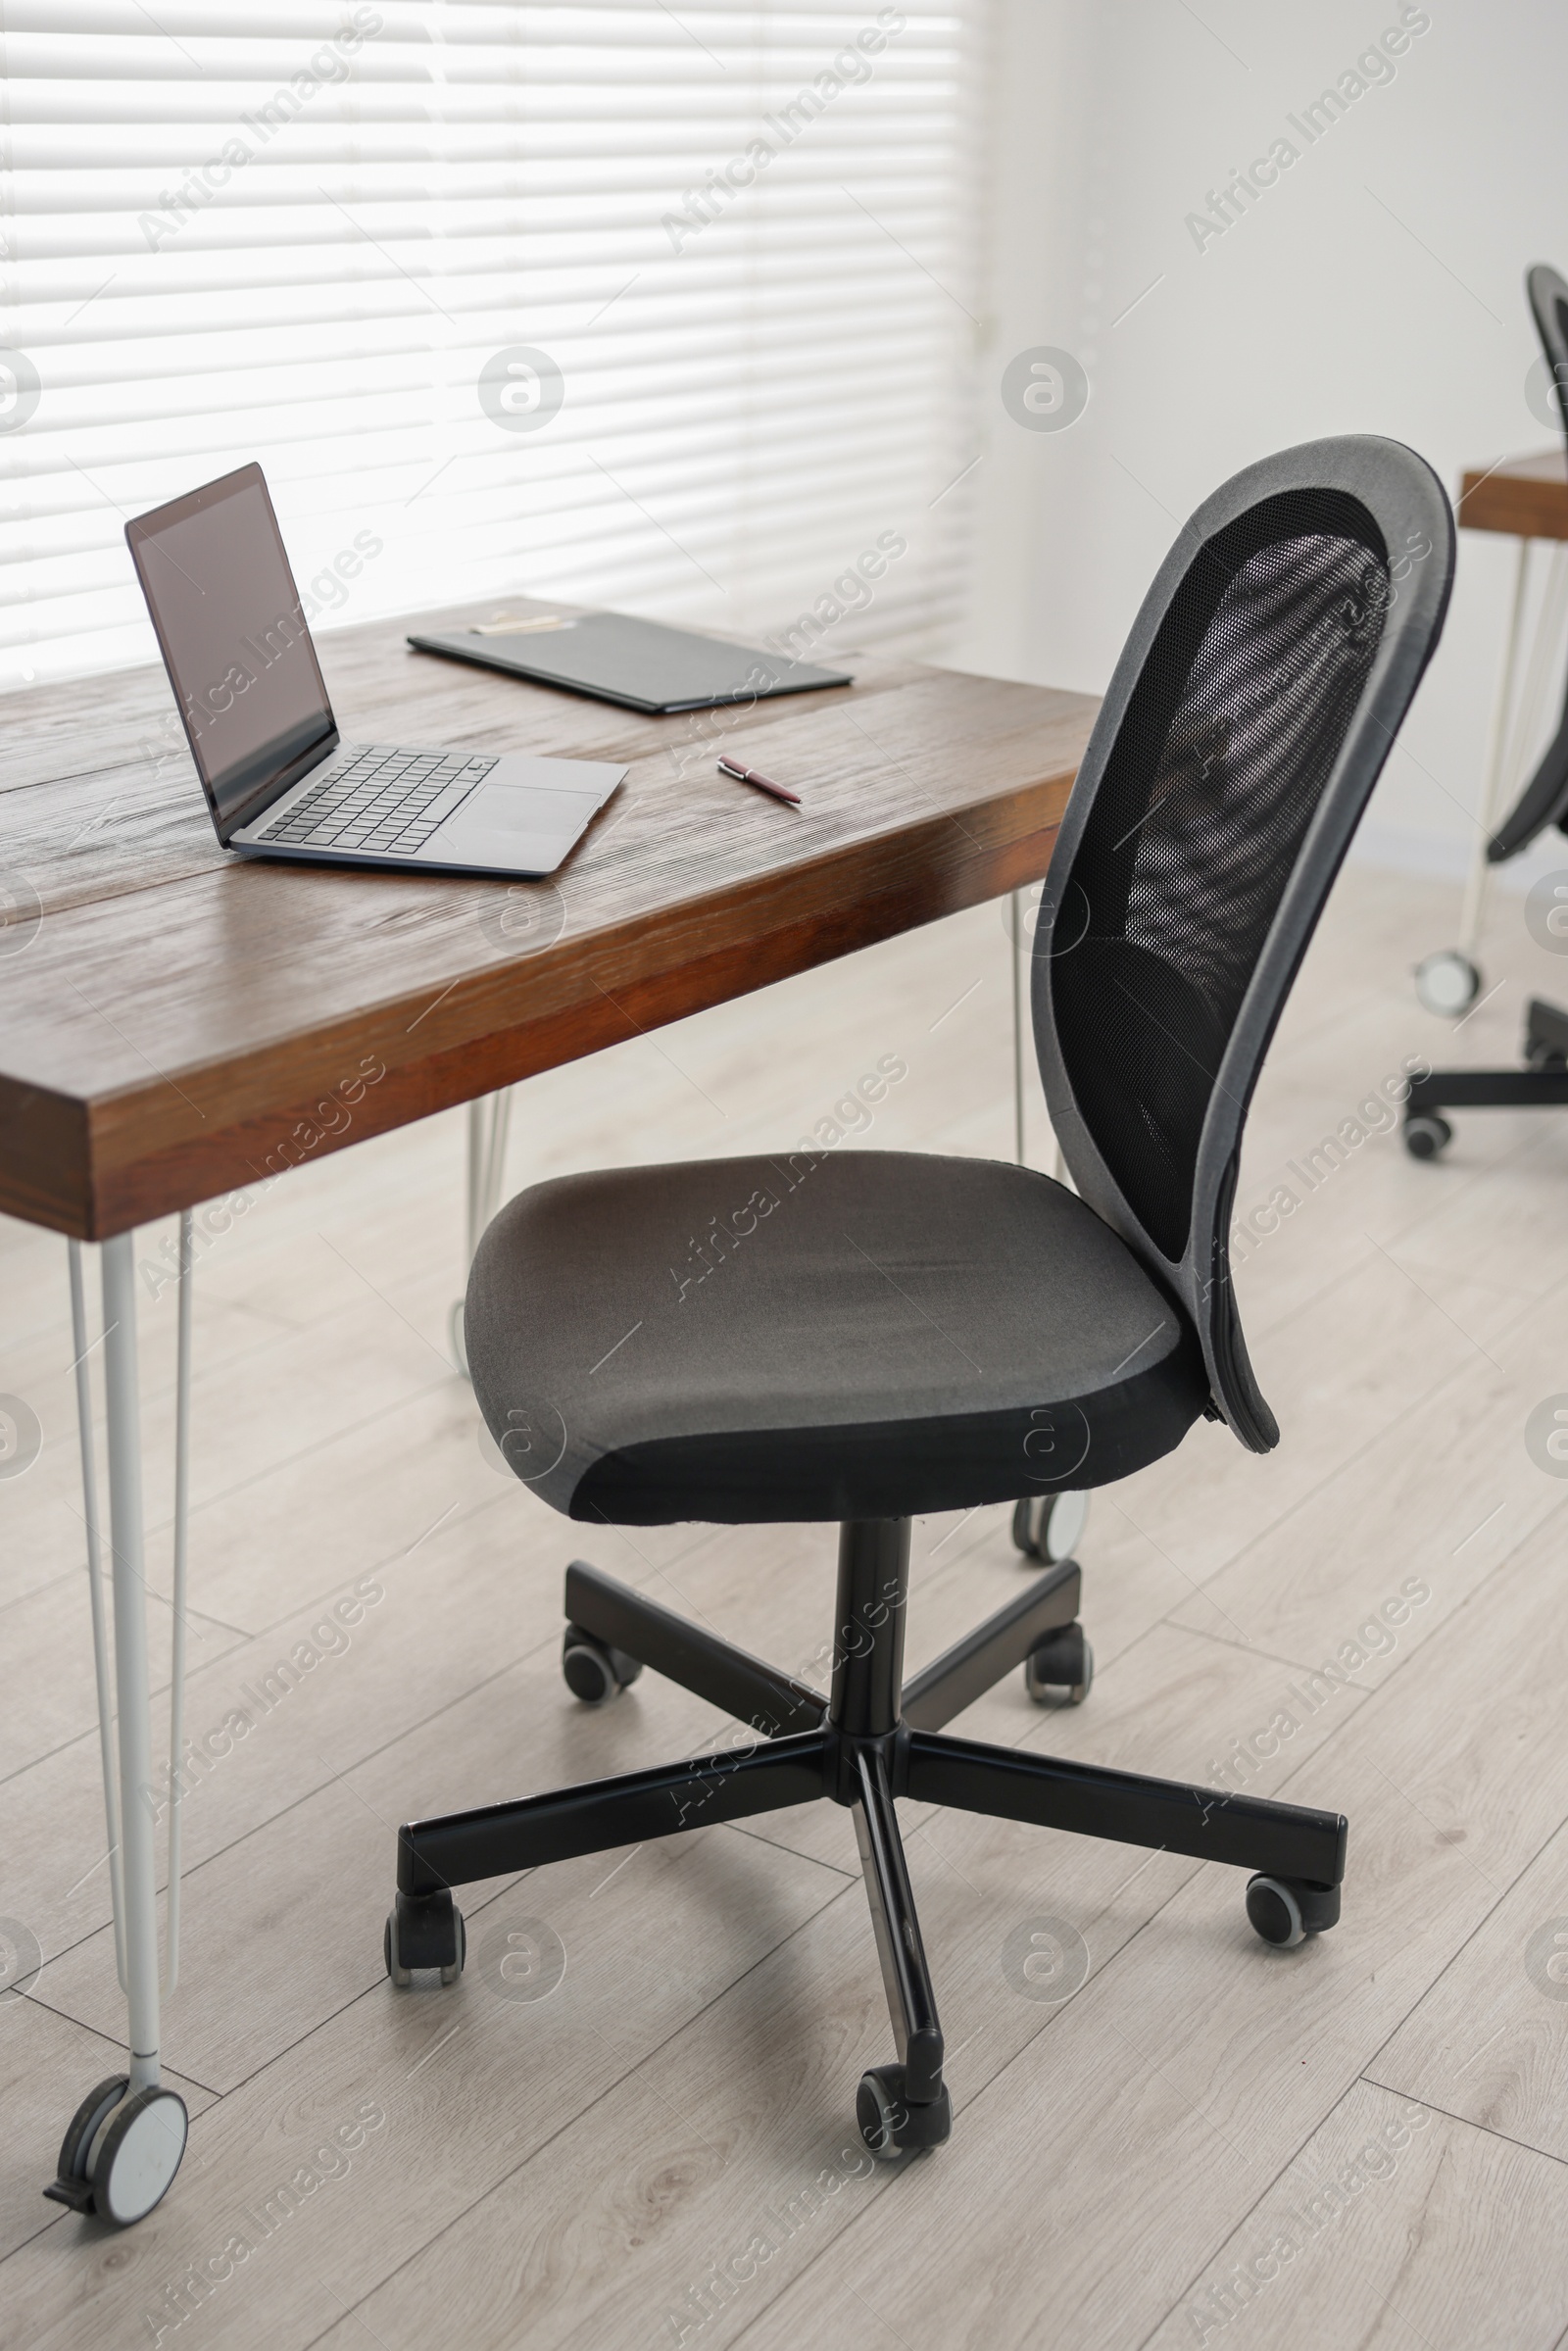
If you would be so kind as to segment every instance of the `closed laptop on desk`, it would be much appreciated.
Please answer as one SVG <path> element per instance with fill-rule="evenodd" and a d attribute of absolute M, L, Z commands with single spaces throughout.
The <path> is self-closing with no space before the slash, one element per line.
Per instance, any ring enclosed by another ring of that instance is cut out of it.
<path fill-rule="evenodd" d="M 631 615 L 603 612 L 554 618 L 493 623 L 456 632 L 410 635 L 415 648 L 504 671 L 528 681 L 552 685 L 650 714 L 666 714 L 726 706 L 748 707 L 758 700 L 852 684 L 851 675 Z"/>

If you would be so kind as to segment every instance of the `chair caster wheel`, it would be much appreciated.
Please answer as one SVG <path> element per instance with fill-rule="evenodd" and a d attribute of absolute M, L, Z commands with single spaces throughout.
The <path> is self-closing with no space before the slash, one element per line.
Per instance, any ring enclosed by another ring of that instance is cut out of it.
<path fill-rule="evenodd" d="M 1452 1129 L 1448 1122 L 1438 1113 L 1420 1113 L 1405 1119 L 1402 1130 L 1404 1146 L 1410 1155 L 1419 1160 L 1431 1160 L 1439 1156 L 1452 1139 Z"/>
<path fill-rule="evenodd" d="M 1075 1623 L 1053 1632 L 1030 1655 L 1023 1666 L 1026 1692 L 1037 1705 L 1081 1704 L 1090 1692 L 1094 1675 L 1094 1652 L 1079 1624 Z"/>
<path fill-rule="evenodd" d="M 906 2072 L 901 2064 L 867 2070 L 860 2082 L 857 2097 L 857 2119 L 862 2141 L 878 2160 L 896 2161 L 905 2153 L 941 2144 L 952 2134 L 952 2111 L 949 2090 L 944 2083 L 936 2100 L 924 2105 L 908 2105 L 904 2094 Z"/>
<path fill-rule="evenodd" d="M 465 1299 L 454 1300 L 449 1313 L 449 1347 L 455 1368 L 466 1381 L 471 1378 L 466 1354 L 465 1313 Z"/>
<path fill-rule="evenodd" d="M 399 1892 L 384 1927 L 383 1951 L 385 1970 L 396 1988 L 409 1988 L 414 1969 L 438 1970 L 441 1984 L 448 1986 L 462 1975 L 466 1959 L 466 1923 L 449 1892 L 443 1891 L 427 1896 L 412 1896 Z"/>
<path fill-rule="evenodd" d="M 1304 1881 L 1275 1878 L 1259 1874 L 1250 1879 L 1246 1891 L 1246 1907 L 1250 1922 L 1261 1939 L 1280 1949 L 1297 1948 L 1309 1936 L 1325 1931 L 1338 1923 L 1341 1907 L 1340 1887 L 1315 1885 Z"/>
<path fill-rule="evenodd" d="M 389 1913 L 383 1930 L 383 1950 L 384 1968 L 395 1988 L 409 1988 L 412 1984 L 412 1971 L 397 1960 L 394 1955 L 395 1914 Z"/>
<path fill-rule="evenodd" d="M 1045 1565 L 1055 1565 L 1072 1557 L 1082 1539 L 1089 1511 L 1089 1493 L 1066 1491 L 1039 1497 L 1025 1496 L 1015 1504 L 1011 1528 L 1012 1543 L 1024 1555 Z"/>
<path fill-rule="evenodd" d="M 1480 992 L 1483 977 L 1476 965 L 1457 950 L 1436 951 L 1426 956 L 1414 970 L 1414 984 L 1418 1000 L 1425 1008 L 1441 1016 L 1453 1017 L 1466 1011 L 1475 1002 Z"/>
<path fill-rule="evenodd" d="M 642 1662 L 568 1622 L 563 1641 L 563 1674 L 572 1693 L 585 1704 L 599 1705 L 607 1702 L 639 1677 L 643 1669 Z"/>
<path fill-rule="evenodd" d="M 62 2142 L 58 2179 L 43 2191 L 51 2199 L 125 2228 L 140 2220 L 163 2199 L 178 2171 L 188 2136 L 188 2115 L 183 2100 L 173 2090 L 154 2085 L 131 2091 L 127 2077 L 113 2077 L 100 2083 L 76 2111 Z"/>

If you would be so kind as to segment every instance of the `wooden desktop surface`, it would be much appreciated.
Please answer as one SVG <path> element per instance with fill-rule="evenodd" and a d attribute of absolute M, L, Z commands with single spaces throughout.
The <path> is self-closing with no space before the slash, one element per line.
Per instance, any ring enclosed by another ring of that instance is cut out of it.
<path fill-rule="evenodd" d="M 1041 877 L 1098 705 L 1086 697 L 873 657 L 847 660 L 855 686 L 735 710 L 657 719 L 408 650 L 405 629 L 460 627 L 478 615 L 467 609 L 328 632 L 318 644 L 343 739 L 573 756 L 628 762 L 627 780 L 552 881 L 526 882 L 248 861 L 219 849 L 160 667 L 28 690 L 6 698 L 0 776 L 0 1209 L 82 1238 L 102 1239 L 721 1002 Z M 745 761 L 803 792 L 797 811 L 715 772 L 717 751 L 743 741 Z"/>
<path fill-rule="evenodd" d="M 1457 518 L 1461 527 L 1526 538 L 1568 539 L 1568 465 L 1561 447 L 1539 454 L 1511 459 L 1490 468 L 1469 469 L 1463 474 Z"/>

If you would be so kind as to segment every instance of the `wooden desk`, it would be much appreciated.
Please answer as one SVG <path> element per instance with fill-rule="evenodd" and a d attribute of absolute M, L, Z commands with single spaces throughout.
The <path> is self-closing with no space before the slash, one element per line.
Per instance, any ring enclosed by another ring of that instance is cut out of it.
<path fill-rule="evenodd" d="M 528 883 L 260 863 L 219 850 L 160 668 L 9 697 L 0 791 L 0 1208 L 68 1234 L 111 1874 L 129 2019 L 128 2096 L 155 2100 L 165 2186 L 184 2151 L 176 2098 L 160 2082 L 158 1936 L 133 1243 L 136 1222 L 179 1210 L 186 1267 L 192 1206 L 451 1104 L 493 1095 L 517 1080 L 1041 877 L 1096 709 L 1090 699 L 867 657 L 853 687 L 732 711 L 651 719 L 407 650 L 403 624 L 385 621 L 325 637 L 318 650 L 345 739 L 585 756 L 629 763 L 626 781 L 554 880 Z M 190 1343 L 190 1272 L 179 1295 L 172 1753 L 179 1755 Z M 91 1386 L 92 1360 L 101 1360 L 107 1407 L 114 1656 L 104 1635 Z M 739 736 L 748 762 L 804 792 L 797 811 L 716 774 L 717 749 Z M 488 1148 L 470 1110 L 470 1227 L 500 1167 L 499 1125 Z M 89 1338 L 79 1242 L 102 1241 L 103 1343 Z M 178 1886 L 177 1797 L 171 1807 L 169 1884 Z M 92 2189 L 79 2168 L 57 2191 L 77 2206 Z M 461 625 L 466 612 L 420 616 L 430 629 Z"/>
<path fill-rule="evenodd" d="M 1568 463 L 1561 447 L 1540 454 L 1510 459 L 1491 467 L 1465 470 L 1456 516 L 1460 527 L 1505 534 L 1522 540 L 1544 539 L 1568 540 Z"/>
<path fill-rule="evenodd" d="M 160 668 L 9 697 L 0 777 L 0 868 L 42 906 L 38 935 L 0 961 L 0 1209 L 92 1240 L 258 1180 L 298 1137 L 317 1156 L 1039 878 L 1097 706 L 1085 697 L 865 658 L 855 687 L 731 711 L 654 719 L 408 651 L 401 622 L 384 621 L 323 637 L 319 651 L 344 739 L 547 753 L 630 762 L 627 781 L 553 882 L 526 883 L 254 863 L 218 848 Z M 749 762 L 804 789 L 796 812 L 715 773 L 717 748 L 744 733 Z M 386 1073 L 327 1127 L 316 1111 L 376 1062 Z M 422 625 L 448 628 L 472 615 L 440 613 Z"/>

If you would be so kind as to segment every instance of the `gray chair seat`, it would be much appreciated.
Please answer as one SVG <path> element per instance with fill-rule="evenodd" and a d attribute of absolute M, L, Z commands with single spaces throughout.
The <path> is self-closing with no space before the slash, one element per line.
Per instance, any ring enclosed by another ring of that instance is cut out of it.
<path fill-rule="evenodd" d="M 586 1174 L 545 1183 L 515 1198 L 488 1227 L 469 1280 L 465 1330 L 475 1394 L 507 1463 L 553 1506 L 575 1519 L 626 1524 L 866 1519 L 940 1511 L 1116 1480 L 1172 1450 L 1209 1399 L 1200 1351 L 1190 1324 L 1109 1227 L 1060 1184 L 1010 1164 L 918 1154 L 839 1151 L 673 1164 Z"/>

